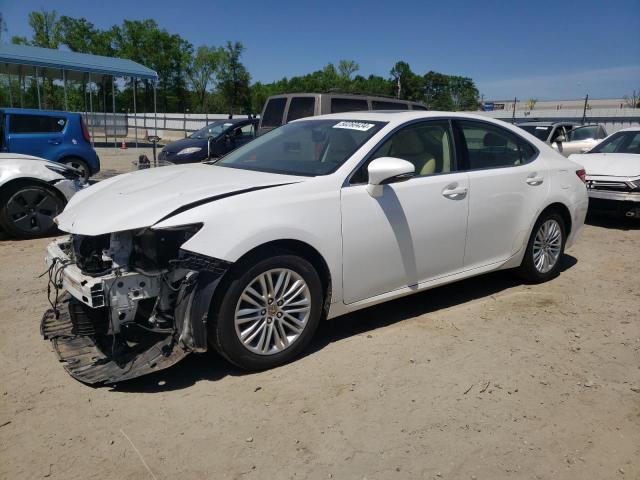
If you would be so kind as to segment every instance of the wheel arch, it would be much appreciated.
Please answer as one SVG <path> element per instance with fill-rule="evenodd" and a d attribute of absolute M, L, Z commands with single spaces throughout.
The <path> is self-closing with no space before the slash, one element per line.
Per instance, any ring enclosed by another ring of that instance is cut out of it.
<path fill-rule="evenodd" d="M 21 186 L 36 185 L 44 187 L 53 192 L 58 196 L 60 200 L 64 202 L 64 206 L 67 204 L 67 200 L 63 194 L 49 182 L 41 180 L 36 178 L 30 177 L 15 177 L 0 186 L 0 199 L 12 188 Z"/>
<path fill-rule="evenodd" d="M 280 239 L 264 243 L 253 248 L 241 256 L 235 263 L 243 262 L 252 257 L 256 257 L 268 253 L 281 253 L 283 252 L 296 254 L 310 262 L 318 274 L 320 278 L 323 289 L 324 307 L 325 315 L 328 311 L 328 308 L 331 302 L 332 286 L 332 279 L 329 267 L 325 259 L 317 249 L 304 241 L 292 239 Z"/>
<path fill-rule="evenodd" d="M 569 209 L 564 203 L 558 202 L 554 202 L 545 207 L 540 213 L 537 218 L 536 221 L 544 214 L 554 211 L 560 214 L 564 222 L 566 231 L 565 232 L 565 237 L 569 237 L 573 227 L 571 214 Z"/>

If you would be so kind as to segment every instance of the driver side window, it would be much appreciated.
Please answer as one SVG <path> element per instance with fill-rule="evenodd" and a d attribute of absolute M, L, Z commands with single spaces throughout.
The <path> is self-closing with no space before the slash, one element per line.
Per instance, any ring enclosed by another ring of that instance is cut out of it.
<path fill-rule="evenodd" d="M 431 121 L 414 124 L 403 128 L 395 132 L 380 145 L 371 156 L 358 170 L 351 179 L 351 184 L 368 183 L 368 165 L 374 159 L 384 157 L 394 157 L 408 161 L 414 165 L 416 177 L 452 172 L 453 168 L 453 155 L 452 136 L 449 121 Z"/>

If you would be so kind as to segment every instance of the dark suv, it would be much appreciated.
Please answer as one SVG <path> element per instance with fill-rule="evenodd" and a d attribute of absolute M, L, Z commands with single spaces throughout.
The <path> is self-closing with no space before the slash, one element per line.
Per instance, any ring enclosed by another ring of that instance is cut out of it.
<path fill-rule="evenodd" d="M 99 158 L 91 144 L 91 139 L 83 118 L 81 114 L 59 111 L 50 111 L 10 108 L 0 109 L 0 151 L 4 152 L 25 154 L 38 157 L 68 165 L 80 171 L 85 180 L 100 171 Z"/>

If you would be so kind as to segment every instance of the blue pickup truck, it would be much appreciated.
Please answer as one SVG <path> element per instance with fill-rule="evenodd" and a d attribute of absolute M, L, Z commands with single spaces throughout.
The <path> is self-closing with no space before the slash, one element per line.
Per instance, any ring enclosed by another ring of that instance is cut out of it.
<path fill-rule="evenodd" d="M 0 113 L 0 152 L 27 154 L 68 165 L 80 171 L 86 180 L 100 170 L 100 164 L 98 156 L 92 146 L 88 129 L 81 114 L 59 111 L 49 111 L 13 108 L 1 108 Z"/>

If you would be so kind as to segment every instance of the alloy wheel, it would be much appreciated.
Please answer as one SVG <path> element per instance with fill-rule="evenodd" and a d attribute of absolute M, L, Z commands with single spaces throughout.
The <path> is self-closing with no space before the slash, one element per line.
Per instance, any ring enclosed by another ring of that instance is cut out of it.
<path fill-rule="evenodd" d="M 562 230 L 558 222 L 554 219 L 550 219 L 541 224 L 534 239 L 533 248 L 533 262 L 537 271 L 544 274 L 552 270 L 558 261 L 562 246 Z"/>
<path fill-rule="evenodd" d="M 243 346 L 253 353 L 264 355 L 271 355 L 281 352 L 289 347 L 299 339 L 307 325 L 311 311 L 311 296 L 309 288 L 303 277 L 293 270 L 285 268 L 280 268 L 267 271 L 254 278 L 244 289 L 237 303 L 234 320 L 236 333 Z"/>
<path fill-rule="evenodd" d="M 60 208 L 58 199 L 51 193 L 36 187 L 30 187 L 18 191 L 9 198 L 6 208 L 9 218 L 14 226 L 21 231 L 31 233 L 37 233 L 46 232 L 52 228 L 54 224 L 54 219 L 59 213 Z"/>

